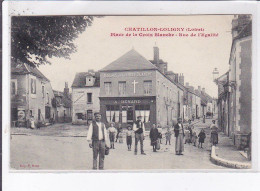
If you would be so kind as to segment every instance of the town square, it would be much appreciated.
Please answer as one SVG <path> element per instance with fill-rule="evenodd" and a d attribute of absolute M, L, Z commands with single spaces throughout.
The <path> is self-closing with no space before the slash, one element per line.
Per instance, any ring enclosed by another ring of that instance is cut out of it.
<path fill-rule="evenodd" d="M 218 169 L 251 169 L 251 124 L 252 84 L 251 80 L 252 56 L 252 17 L 248 15 L 212 15 L 210 16 L 200 16 L 201 22 L 194 26 L 194 16 L 185 17 L 169 16 L 160 17 L 116 16 L 92 17 L 70 16 L 30 18 L 13 17 L 12 36 L 11 85 L 10 156 L 10 169 L 15 170 L 145 170 Z M 161 37 L 151 38 L 157 36 L 153 26 L 156 22 L 162 28 L 174 30 L 165 26 L 175 21 L 180 29 L 186 30 L 185 35 L 167 35 L 170 31 L 162 31 Z M 138 37 L 127 37 L 122 33 L 136 28 L 131 25 L 137 21 L 146 25 L 143 29 L 151 29 L 149 37 L 139 32 Z M 35 37 L 29 42 L 23 42 L 32 32 L 25 29 L 24 35 L 18 32 L 26 25 L 20 25 L 27 22 L 30 27 L 38 26 L 34 33 L 43 37 Z M 60 25 L 65 33 L 52 36 Z M 41 27 L 51 23 L 57 23 L 47 30 Z M 212 28 L 213 20 L 218 23 L 218 27 Z M 45 48 L 49 51 L 39 51 Z M 185 21 L 187 26 L 182 26 Z"/>

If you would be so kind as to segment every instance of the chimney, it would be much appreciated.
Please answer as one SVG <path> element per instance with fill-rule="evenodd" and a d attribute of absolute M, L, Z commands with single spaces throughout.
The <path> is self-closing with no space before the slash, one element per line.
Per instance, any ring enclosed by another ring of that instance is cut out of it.
<path fill-rule="evenodd" d="M 184 85 L 184 77 L 183 72 L 181 75 L 180 73 L 179 79 L 179 83 L 183 85 Z"/>
<path fill-rule="evenodd" d="M 156 46 L 152 48 L 154 48 L 154 61 L 158 68 L 159 60 L 159 48 L 155 45 Z"/>
<path fill-rule="evenodd" d="M 94 70 L 93 69 L 89 69 L 88 72 L 90 73 L 94 73 Z"/>
<path fill-rule="evenodd" d="M 202 92 L 205 93 L 205 88 L 202 88 Z"/>
<path fill-rule="evenodd" d="M 186 87 L 189 87 L 189 83 L 187 81 L 186 83 Z"/>
<path fill-rule="evenodd" d="M 198 86 L 198 89 L 200 93 L 201 91 L 201 86 Z"/>
<path fill-rule="evenodd" d="M 64 96 L 68 96 L 69 94 L 68 82 L 65 82 L 64 95 Z"/>

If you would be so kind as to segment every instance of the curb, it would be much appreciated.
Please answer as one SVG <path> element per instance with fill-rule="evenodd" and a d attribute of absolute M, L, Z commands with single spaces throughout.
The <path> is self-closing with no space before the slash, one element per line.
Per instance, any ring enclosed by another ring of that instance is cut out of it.
<path fill-rule="evenodd" d="M 243 163 L 235 161 L 232 161 L 221 158 L 217 156 L 216 157 L 215 146 L 212 146 L 211 152 L 210 159 L 213 163 L 217 165 L 226 167 L 230 168 L 239 169 L 251 169 L 251 164 L 247 163 Z"/>

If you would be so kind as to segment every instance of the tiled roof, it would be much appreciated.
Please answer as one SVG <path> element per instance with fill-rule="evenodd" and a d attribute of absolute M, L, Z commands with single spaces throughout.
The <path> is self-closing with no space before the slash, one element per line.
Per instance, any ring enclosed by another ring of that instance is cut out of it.
<path fill-rule="evenodd" d="M 29 65 L 24 63 L 20 63 L 18 64 L 12 63 L 11 68 L 11 73 L 14 74 L 22 75 L 25 74 L 31 74 L 35 75 L 35 76 L 46 80 L 49 81 L 49 79 L 44 76 L 39 70 L 37 67 L 33 67 Z"/>
<path fill-rule="evenodd" d="M 95 81 L 93 86 L 91 87 L 100 87 L 100 73 L 98 72 L 91 73 L 89 72 L 79 72 L 81 73 L 76 73 L 74 80 L 72 84 L 72 87 L 86 87 L 86 77 L 91 75 L 91 76 L 95 77 Z"/>
<path fill-rule="evenodd" d="M 119 58 L 108 65 L 101 70 L 99 71 L 113 71 L 132 70 L 138 70 L 153 69 L 157 69 L 157 67 L 155 66 L 149 61 L 133 49 L 132 49 Z"/>

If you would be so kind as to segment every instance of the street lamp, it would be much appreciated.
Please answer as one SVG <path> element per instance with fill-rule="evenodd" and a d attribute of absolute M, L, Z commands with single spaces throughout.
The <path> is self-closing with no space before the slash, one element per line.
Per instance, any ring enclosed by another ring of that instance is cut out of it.
<path fill-rule="evenodd" d="M 219 76 L 219 72 L 217 68 L 214 68 L 213 73 L 212 71 L 213 77 L 213 81 L 215 82 Z"/>

